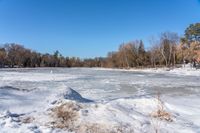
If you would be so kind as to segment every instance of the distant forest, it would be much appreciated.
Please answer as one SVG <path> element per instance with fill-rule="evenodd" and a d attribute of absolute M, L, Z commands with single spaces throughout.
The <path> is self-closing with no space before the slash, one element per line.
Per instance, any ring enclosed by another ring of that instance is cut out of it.
<path fill-rule="evenodd" d="M 177 64 L 181 64 L 189 62 L 195 65 L 200 61 L 200 22 L 195 24 L 191 24 L 185 31 L 184 37 L 178 37 L 177 33 L 171 32 L 165 32 L 160 34 L 159 37 L 154 38 L 152 37 L 149 42 L 151 46 L 148 50 L 144 48 L 144 44 L 142 40 L 136 40 L 131 42 L 120 44 L 118 51 L 110 52 L 108 53 L 107 57 L 100 57 L 85 59 L 81 59 L 77 57 L 65 57 L 58 51 L 56 51 L 52 54 L 47 53 L 43 54 L 24 47 L 25 46 L 19 44 L 11 43 L 4 44 L 0 46 L 0 67 L 7 67 L 11 68 L 16 67 L 97 67 L 120 68 L 147 67 L 157 67 L 164 66 L 169 67 L 174 66 Z"/>

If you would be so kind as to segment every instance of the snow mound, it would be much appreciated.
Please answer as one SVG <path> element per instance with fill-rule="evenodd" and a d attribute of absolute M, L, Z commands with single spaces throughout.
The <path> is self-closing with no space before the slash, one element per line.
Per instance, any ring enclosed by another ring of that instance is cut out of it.
<path fill-rule="evenodd" d="M 64 98 L 69 100 L 73 100 L 79 102 L 85 102 L 83 103 L 88 102 L 93 102 L 93 101 L 82 97 L 78 92 L 69 87 L 68 87 L 65 92 L 64 94 Z"/>

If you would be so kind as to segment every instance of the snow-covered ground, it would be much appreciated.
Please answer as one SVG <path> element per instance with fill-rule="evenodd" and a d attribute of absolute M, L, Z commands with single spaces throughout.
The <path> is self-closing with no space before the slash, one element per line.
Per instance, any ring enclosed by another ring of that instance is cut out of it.
<path fill-rule="evenodd" d="M 200 133 L 200 71 L 186 67 L 187 68 L 179 68 L 171 70 L 165 69 L 150 69 L 136 70 L 134 69 L 128 70 L 93 68 L 63 68 L 9 69 L 0 69 L 0 133 L 55 133 L 60 132 L 95 133 L 105 133 L 114 132 L 133 133 L 166 132 Z M 164 117 L 155 117 L 155 112 L 161 108 L 165 112 L 170 119 L 161 119 Z M 161 101 L 156 98 L 159 91 Z"/>

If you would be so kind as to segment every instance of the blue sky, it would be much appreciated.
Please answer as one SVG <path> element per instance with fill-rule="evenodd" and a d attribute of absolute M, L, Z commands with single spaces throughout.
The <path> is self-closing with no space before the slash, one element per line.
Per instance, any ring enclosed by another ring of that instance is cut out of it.
<path fill-rule="evenodd" d="M 28 48 L 30 48 L 43 53 L 47 52 L 52 53 L 56 50 L 58 50 L 65 56 L 78 56 L 82 58 L 100 56 L 106 56 L 108 51 L 115 51 L 122 42 L 128 42 L 137 39 L 143 39 L 147 48 L 149 47 L 148 40 L 153 35 L 157 35 L 162 32 L 169 31 L 177 32 L 179 35 L 183 35 L 186 27 L 192 23 L 200 22 L 200 0 L 0 0 L 0 44 L 13 42 L 21 44 Z"/>

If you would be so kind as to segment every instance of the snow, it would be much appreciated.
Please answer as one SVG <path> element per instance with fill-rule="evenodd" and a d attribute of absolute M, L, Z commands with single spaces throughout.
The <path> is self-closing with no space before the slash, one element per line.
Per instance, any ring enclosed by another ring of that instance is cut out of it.
<path fill-rule="evenodd" d="M 60 68 L 14 69 L 0 69 L 0 132 L 3 133 L 37 133 L 78 132 L 83 133 L 90 130 L 90 132 L 100 131 L 108 133 L 112 131 L 116 132 L 120 130 L 124 132 L 144 133 L 155 132 L 155 128 L 161 132 L 172 132 L 195 133 L 200 132 L 200 101 L 199 97 L 200 85 L 199 79 L 200 71 L 186 67 L 187 68 L 177 68 L 172 70 L 164 69 L 120 70 L 118 69 L 86 68 L 76 68 L 70 69 L 64 68 Z M 73 120 L 74 124 L 67 128 L 62 129 L 53 126 L 53 122 L 57 121 L 52 110 L 62 105 L 71 105 L 76 106 L 76 110 L 77 117 Z M 172 122 L 153 117 L 150 115 L 158 109 L 158 102 L 156 97 L 158 90 L 161 94 L 161 98 L 165 111 L 170 113 Z"/>
<path fill-rule="evenodd" d="M 112 71 L 110 70 L 115 71 L 121 71 L 136 72 L 142 72 L 153 73 L 168 74 L 173 74 L 177 76 L 179 75 L 180 76 L 200 76 L 200 69 L 198 69 L 191 67 L 191 65 L 190 64 L 186 64 L 184 67 L 184 65 L 180 68 L 174 68 L 176 69 L 172 68 L 152 68 L 136 69 L 117 69 L 101 68 L 92 68 L 95 70 Z M 142 75 L 137 75 L 140 76 L 144 76 Z"/>

